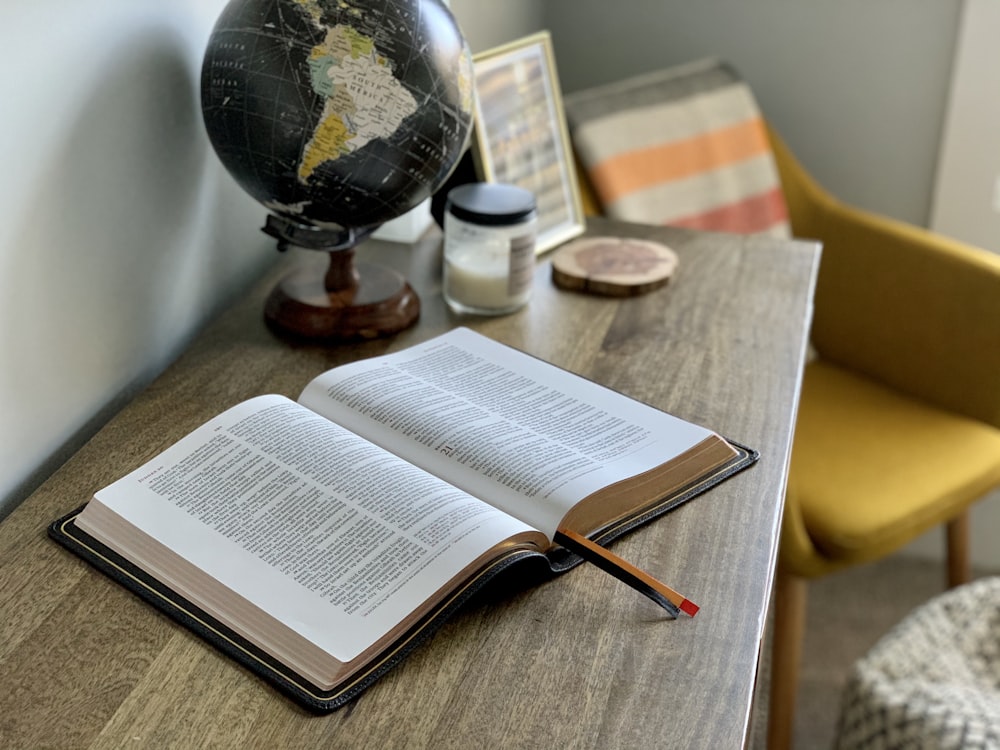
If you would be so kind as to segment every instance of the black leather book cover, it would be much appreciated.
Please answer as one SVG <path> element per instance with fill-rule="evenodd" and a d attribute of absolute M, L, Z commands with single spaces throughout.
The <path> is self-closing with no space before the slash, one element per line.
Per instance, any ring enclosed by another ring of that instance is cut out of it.
<path fill-rule="evenodd" d="M 325 713 L 339 708 L 356 697 L 404 659 L 410 652 L 433 634 L 456 610 L 464 605 L 490 582 L 517 566 L 515 586 L 522 587 L 568 570 L 582 562 L 582 558 L 561 547 L 554 547 L 547 555 L 522 549 L 508 551 L 487 565 L 444 600 L 373 661 L 332 690 L 323 690 L 290 669 L 77 527 L 75 520 L 85 505 L 49 525 L 49 535 L 59 543 L 272 685 L 278 690 L 311 711 Z M 673 509 L 756 462 L 760 456 L 756 451 L 731 442 L 739 455 L 710 474 L 649 506 L 642 512 L 603 529 L 592 536 L 595 541 L 605 544 Z"/>

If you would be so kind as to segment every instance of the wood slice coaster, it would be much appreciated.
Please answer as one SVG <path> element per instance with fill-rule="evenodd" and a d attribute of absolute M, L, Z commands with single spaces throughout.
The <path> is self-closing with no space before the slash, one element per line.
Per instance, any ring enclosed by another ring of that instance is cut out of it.
<path fill-rule="evenodd" d="M 632 238 L 614 237 L 585 237 L 571 242 L 560 248 L 552 258 L 552 278 L 554 283 L 561 288 L 619 297 L 640 295 L 664 286 L 676 270 L 679 258 L 674 251 L 660 243 Z"/>

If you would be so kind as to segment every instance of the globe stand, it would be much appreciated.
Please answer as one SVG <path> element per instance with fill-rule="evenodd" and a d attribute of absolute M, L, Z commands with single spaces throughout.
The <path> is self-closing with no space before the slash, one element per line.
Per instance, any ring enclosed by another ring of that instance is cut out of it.
<path fill-rule="evenodd" d="M 329 264 L 324 276 L 312 268 L 302 268 L 290 273 L 275 286 L 265 304 L 265 321 L 276 333 L 296 339 L 330 342 L 377 338 L 394 334 L 413 325 L 420 315 L 420 299 L 404 277 L 391 269 L 379 265 L 354 262 L 355 247 L 373 232 L 375 228 L 353 229 L 322 229 L 296 223 L 270 214 L 263 231 L 278 240 L 278 249 L 284 251 L 290 245 L 326 252 L 329 257 Z"/>

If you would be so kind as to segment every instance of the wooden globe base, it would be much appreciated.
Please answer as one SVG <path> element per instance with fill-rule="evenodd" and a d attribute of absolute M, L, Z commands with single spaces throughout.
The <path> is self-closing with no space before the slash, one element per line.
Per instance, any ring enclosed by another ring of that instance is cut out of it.
<path fill-rule="evenodd" d="M 320 342 L 331 342 L 378 338 L 394 334 L 413 325 L 419 317 L 420 309 L 419 297 L 403 277 L 391 269 L 377 265 L 364 263 L 354 264 L 354 249 L 328 251 L 330 265 L 324 278 L 314 269 L 305 268 L 294 271 L 279 282 L 272 291 L 265 304 L 265 320 L 276 333 L 296 339 Z"/>

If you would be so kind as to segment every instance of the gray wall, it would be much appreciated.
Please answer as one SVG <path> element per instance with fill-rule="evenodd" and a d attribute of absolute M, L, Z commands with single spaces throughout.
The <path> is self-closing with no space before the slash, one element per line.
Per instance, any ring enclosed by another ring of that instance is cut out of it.
<path fill-rule="evenodd" d="M 1000 95 L 1000 43 L 1000 4 L 995 0 L 964 0 L 958 48 L 951 83 L 930 222 L 932 228 L 1000 254 Z"/>
<path fill-rule="evenodd" d="M 451 0 L 450 5 L 473 52 L 479 52 L 502 44 L 542 28 L 544 24 L 545 3 L 537 0 L 507 0 L 488 2 L 481 0 Z"/>
<path fill-rule="evenodd" d="M 695 3 L 678 0 L 546 0 L 543 23 L 551 30 L 563 90 L 568 92 L 633 74 L 708 56 L 720 56 L 734 63 L 751 85 L 764 112 L 809 171 L 833 194 L 856 205 L 921 225 L 929 225 L 992 250 L 1000 250 L 1000 136 L 997 100 L 999 16 L 996 0 L 870 0 L 701 0 Z M 995 543 L 1000 525 L 1000 491 L 973 509 L 972 562 L 986 570 L 1000 570 L 1000 547 Z M 906 553 L 942 559 L 944 551 L 940 530 L 934 530 L 907 547 Z"/>
<path fill-rule="evenodd" d="M 137 389 L 165 366 L 202 321 L 250 280 L 274 254 L 259 231 L 262 210 L 236 188 L 218 166 L 203 131 L 198 100 L 198 76 L 204 45 L 223 0 L 103 0 L 99 3 L 53 0 L 43 3 L 15 0 L 5 4 L 0 33 L 0 100 L 4 106 L 0 144 L 0 406 L 0 518 Z"/>
<path fill-rule="evenodd" d="M 207 317 L 238 292 L 274 258 L 272 243 L 258 231 L 263 212 L 220 169 L 202 131 L 196 96 L 198 70 L 205 41 L 224 0 L 104 0 L 100 3 L 14 1 L 6 4 L 0 32 L 0 101 L 4 101 L 0 162 L 0 503 L 1 518 L 134 393 L 167 365 Z M 475 52 L 547 27 L 552 31 L 562 85 L 568 91 L 631 73 L 714 54 L 728 57 L 751 82 L 766 112 L 811 171 L 835 193 L 862 206 L 921 223 L 926 219 L 959 9 L 958 0 L 699 0 L 505 0 L 452 0 L 452 7 Z"/>
<path fill-rule="evenodd" d="M 927 222 L 961 3 L 955 0 L 729 0 L 546 0 L 543 23 L 552 31 L 562 89 L 570 91 L 631 74 L 709 56 L 725 57 L 749 80 L 765 114 L 816 178 L 841 199 L 922 225 Z"/>
<path fill-rule="evenodd" d="M 138 390 L 172 360 L 201 324 L 275 258 L 274 243 L 259 231 L 265 211 L 240 191 L 219 165 L 203 131 L 198 98 L 198 78 L 205 42 L 225 0 L 104 0 L 100 2 L 8 0 L 0 27 L 0 100 L 3 104 L 0 168 L 0 468 L 0 519 L 5 515 Z M 474 49 L 488 48 L 539 27 L 539 5 L 526 0 L 478 5 L 470 0 L 455 0 L 455 10 Z"/>

